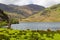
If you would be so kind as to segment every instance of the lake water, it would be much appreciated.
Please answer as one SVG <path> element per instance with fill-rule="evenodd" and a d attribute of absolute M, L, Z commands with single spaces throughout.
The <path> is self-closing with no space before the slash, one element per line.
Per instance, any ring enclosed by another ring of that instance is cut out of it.
<path fill-rule="evenodd" d="M 13 24 L 11 25 L 13 29 L 24 30 L 28 29 L 35 30 L 45 30 L 49 29 L 54 30 L 59 30 L 60 28 L 60 22 L 22 22 L 18 24 Z"/>

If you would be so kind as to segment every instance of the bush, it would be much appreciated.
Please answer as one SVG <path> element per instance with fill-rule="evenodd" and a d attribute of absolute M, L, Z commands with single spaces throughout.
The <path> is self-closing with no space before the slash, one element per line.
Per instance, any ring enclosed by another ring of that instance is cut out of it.
<path fill-rule="evenodd" d="M 7 24 L 7 22 L 5 21 L 0 21 L 0 27 L 8 25 Z"/>
<path fill-rule="evenodd" d="M 18 19 L 12 19 L 11 22 L 13 24 L 18 24 L 19 23 Z"/>
<path fill-rule="evenodd" d="M 38 30 L 39 31 L 36 30 L 35 29 L 33 33 L 32 31 L 34 30 L 27 31 L 29 30 L 23 30 L 25 31 L 21 30 L 16 30 L 3 28 L 0 28 L 0 40 L 60 40 L 60 33 L 56 31 L 52 32 L 54 31 L 48 31 L 50 32 L 46 31 Z M 43 32 L 44 33 L 42 33 L 42 32 Z M 43 37 L 42 35 L 43 34 Z"/>

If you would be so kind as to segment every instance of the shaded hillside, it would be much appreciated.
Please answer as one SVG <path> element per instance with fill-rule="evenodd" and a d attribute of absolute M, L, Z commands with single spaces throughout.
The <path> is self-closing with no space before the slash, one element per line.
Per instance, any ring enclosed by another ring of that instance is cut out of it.
<path fill-rule="evenodd" d="M 8 6 L 9 5 L 1 4 L 0 2 L 0 9 L 2 9 L 4 11 L 10 12 L 14 12 L 15 10 L 13 8 Z"/>
<path fill-rule="evenodd" d="M 34 4 L 29 4 L 31 5 L 26 5 L 28 9 L 31 9 L 33 11 L 40 11 L 45 9 L 45 7 Z"/>
<path fill-rule="evenodd" d="M 30 15 L 37 13 L 39 11 L 41 11 L 45 9 L 43 6 L 41 6 L 33 4 L 21 6 L 14 5 L 10 4 L 12 5 L 1 4 L 0 2 L 0 9 L 3 9 L 1 10 L 6 11 L 12 13 L 16 13 L 26 17 L 32 16 Z"/>
<path fill-rule="evenodd" d="M 8 14 L 11 13 L 11 15 L 17 13 L 19 16 L 18 11 L 19 10 L 17 10 L 14 8 L 7 5 L 3 4 L 0 3 L 0 9 L 1 9 L 6 12 L 8 12 Z M 21 18 L 23 16 L 22 14 Z M 17 14 L 16 16 L 18 17 Z M 23 12 L 21 12 L 21 13 L 22 13 Z M 21 15 L 21 14 L 20 13 L 20 15 Z M 19 11 L 19 12 L 20 12 L 20 11 Z"/>
<path fill-rule="evenodd" d="M 21 14 L 14 13 L 4 12 L 12 19 L 19 19 L 17 20 L 24 19 L 26 17 L 21 15 Z"/>
<path fill-rule="evenodd" d="M 32 15 L 33 14 L 34 14 L 45 9 L 45 7 L 33 4 L 26 5 L 22 6 L 12 5 L 12 4 L 8 6 L 15 8 L 17 11 L 18 9 L 18 13 L 23 15 L 27 17 Z M 22 12 L 19 12 L 20 11 Z"/>
<path fill-rule="evenodd" d="M 34 15 L 29 17 L 30 18 L 23 19 L 23 21 L 34 22 L 60 22 L 60 4 L 56 5 L 55 5 L 45 9 L 45 10 L 38 13 Z"/>

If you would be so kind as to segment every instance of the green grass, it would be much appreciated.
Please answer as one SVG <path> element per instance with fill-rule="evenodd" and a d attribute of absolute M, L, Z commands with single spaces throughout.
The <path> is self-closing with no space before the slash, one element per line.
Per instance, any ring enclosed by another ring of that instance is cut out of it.
<path fill-rule="evenodd" d="M 37 30 L 14 30 L 12 29 L 0 28 L 0 40 L 60 40 L 60 30 L 58 31 L 53 31 L 47 30 L 49 31 Z"/>

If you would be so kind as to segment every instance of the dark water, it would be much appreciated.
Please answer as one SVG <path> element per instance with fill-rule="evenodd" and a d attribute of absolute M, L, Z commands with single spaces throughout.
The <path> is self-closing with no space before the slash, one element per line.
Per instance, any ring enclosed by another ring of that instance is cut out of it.
<path fill-rule="evenodd" d="M 24 23 L 14 24 L 12 26 L 13 29 L 23 30 L 27 29 L 36 30 L 47 30 L 48 28 L 52 30 L 59 30 L 60 28 L 60 22 L 22 22 Z"/>

